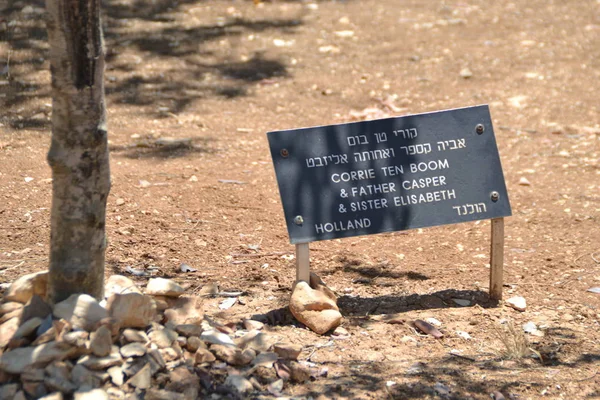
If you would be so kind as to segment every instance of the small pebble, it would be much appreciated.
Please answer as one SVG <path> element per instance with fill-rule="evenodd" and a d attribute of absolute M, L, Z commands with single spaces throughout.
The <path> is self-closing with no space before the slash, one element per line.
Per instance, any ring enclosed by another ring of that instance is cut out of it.
<path fill-rule="evenodd" d="M 522 186 L 531 186 L 531 185 L 530 181 L 526 178 L 525 177 L 521 177 L 518 184 Z"/>
<path fill-rule="evenodd" d="M 506 301 L 508 305 L 514 309 L 522 312 L 526 310 L 526 301 L 523 297 L 517 296 L 510 298 Z"/>
<path fill-rule="evenodd" d="M 460 76 L 465 79 L 468 79 L 472 77 L 473 75 L 472 71 L 468 68 L 463 68 L 460 72 Z"/>

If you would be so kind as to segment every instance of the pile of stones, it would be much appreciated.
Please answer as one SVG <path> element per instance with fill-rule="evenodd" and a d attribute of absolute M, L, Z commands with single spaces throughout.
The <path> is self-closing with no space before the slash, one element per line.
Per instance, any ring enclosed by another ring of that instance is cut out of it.
<path fill-rule="evenodd" d="M 56 400 L 73 398 L 78 400 L 127 399 L 168 400 L 211 398 L 277 398 L 291 383 L 301 383 L 316 377 L 319 373 L 308 361 L 297 361 L 303 349 L 301 345 L 290 343 L 263 328 L 263 323 L 249 319 L 227 324 L 220 323 L 203 314 L 202 297 L 185 295 L 185 290 L 173 280 L 151 277 L 143 293 L 128 277 L 117 275 L 110 276 L 105 285 L 106 299 L 100 302 L 85 294 L 73 295 L 52 307 L 45 301 L 48 275 L 46 271 L 20 277 L 7 290 L 0 305 L 0 399 L 35 399 Z"/>

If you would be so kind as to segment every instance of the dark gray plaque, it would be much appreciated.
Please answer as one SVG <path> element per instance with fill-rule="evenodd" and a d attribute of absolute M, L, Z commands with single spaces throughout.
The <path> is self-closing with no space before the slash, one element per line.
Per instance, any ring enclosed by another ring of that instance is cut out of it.
<path fill-rule="evenodd" d="M 511 216 L 511 211 L 488 106 L 482 105 L 473 107 L 370 121 L 272 132 L 267 134 L 283 206 L 288 232 L 292 243 L 305 243 L 314 241 Z"/>

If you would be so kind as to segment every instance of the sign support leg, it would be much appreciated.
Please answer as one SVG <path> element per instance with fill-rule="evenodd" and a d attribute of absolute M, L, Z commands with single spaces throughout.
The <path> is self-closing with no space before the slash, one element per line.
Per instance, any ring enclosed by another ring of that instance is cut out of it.
<path fill-rule="evenodd" d="M 490 261 L 490 277 L 489 294 L 492 299 L 497 300 L 502 300 L 503 276 L 504 248 L 504 218 L 496 218 L 491 220 L 491 238 Z"/>
<path fill-rule="evenodd" d="M 310 279 L 310 268 L 309 247 L 309 243 L 301 243 L 296 245 L 296 283 L 301 281 L 309 283 Z"/>

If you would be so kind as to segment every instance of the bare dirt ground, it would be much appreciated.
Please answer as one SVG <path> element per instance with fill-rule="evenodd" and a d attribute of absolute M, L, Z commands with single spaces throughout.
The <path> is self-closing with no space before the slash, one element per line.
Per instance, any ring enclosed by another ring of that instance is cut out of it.
<path fill-rule="evenodd" d="M 487 2 L 482 0 L 269 2 L 256 6 L 251 1 L 153 0 L 108 0 L 104 2 L 107 58 L 106 82 L 113 186 L 108 207 L 107 274 L 129 274 L 128 266 L 175 279 L 194 293 L 205 283 L 217 282 L 223 290 L 245 290 L 244 301 L 222 312 L 217 298 L 205 300 L 205 314 L 226 322 L 287 307 L 295 272 L 292 247 L 289 243 L 265 133 L 272 130 L 336 123 L 370 117 L 401 115 L 489 103 L 514 215 L 506 220 L 504 297 L 523 296 L 529 305 L 524 313 L 487 299 L 490 221 L 314 243 L 311 266 L 336 292 L 350 338 L 343 340 L 317 335 L 293 322 L 284 309 L 274 313 L 269 329 L 307 347 L 301 357 L 329 370 L 326 377 L 286 389 L 286 395 L 330 398 L 399 399 L 426 398 L 486 399 L 495 391 L 521 399 L 553 398 L 576 399 L 600 397 L 600 295 L 585 290 L 600 285 L 600 102 L 600 2 L 595 0 Z M 50 80 L 42 1 L 7 1 L 0 8 L 0 282 L 11 282 L 19 275 L 47 268 L 51 177 L 45 159 L 50 137 Z M 519 331 L 525 322 L 534 322 L 544 336 L 526 335 L 531 348 L 523 359 L 510 360 L 498 335 L 512 322 Z M 443 340 L 417 334 L 410 326 L 380 321 L 388 313 L 410 321 L 434 317 L 442 323 Z M 155 141 L 164 138 L 193 138 L 183 147 L 162 146 Z M 181 262 L 199 271 L 180 273 Z M 470 306 L 460 307 L 453 299 L 469 300 Z M 470 339 L 462 338 L 456 331 L 468 332 Z"/>

